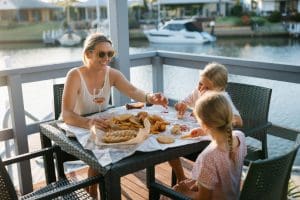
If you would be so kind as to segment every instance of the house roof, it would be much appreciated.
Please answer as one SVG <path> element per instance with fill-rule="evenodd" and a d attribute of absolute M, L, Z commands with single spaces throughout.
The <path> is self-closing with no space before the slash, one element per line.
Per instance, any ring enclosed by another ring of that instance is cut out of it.
<path fill-rule="evenodd" d="M 82 0 L 78 2 L 73 4 L 73 7 L 85 8 L 96 7 L 97 4 L 96 3 L 97 0 Z M 143 0 L 128 0 L 128 5 L 130 6 L 139 5 L 143 5 Z M 99 6 L 106 7 L 108 5 L 108 1 L 106 0 L 98 0 L 99 2 Z"/>
<path fill-rule="evenodd" d="M 217 3 L 220 1 L 218 0 L 159 0 L 160 4 L 190 4 L 205 3 Z M 223 0 L 220 2 L 225 3 L 225 2 L 228 3 L 232 3 L 235 1 L 231 0 Z"/>
<path fill-rule="evenodd" d="M 24 9 L 41 8 L 51 8 L 49 9 L 59 8 L 59 7 L 51 3 L 44 2 L 39 0 L 0 0 L 0 10 L 11 10 Z"/>
<path fill-rule="evenodd" d="M 96 7 L 97 3 L 96 2 L 97 0 L 86 0 L 84 1 L 78 2 L 73 4 L 73 7 L 85 8 Z M 107 6 L 107 2 L 108 4 L 107 0 L 98 0 L 99 3 L 99 6 Z"/>

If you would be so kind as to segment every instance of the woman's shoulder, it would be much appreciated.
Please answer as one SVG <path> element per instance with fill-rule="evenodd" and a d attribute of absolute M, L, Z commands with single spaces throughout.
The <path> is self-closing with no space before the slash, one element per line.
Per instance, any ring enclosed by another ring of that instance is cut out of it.
<path fill-rule="evenodd" d="M 67 77 L 70 78 L 75 79 L 79 79 L 80 77 L 79 73 L 83 66 L 79 67 L 73 68 L 70 70 L 69 71 L 67 74 Z"/>

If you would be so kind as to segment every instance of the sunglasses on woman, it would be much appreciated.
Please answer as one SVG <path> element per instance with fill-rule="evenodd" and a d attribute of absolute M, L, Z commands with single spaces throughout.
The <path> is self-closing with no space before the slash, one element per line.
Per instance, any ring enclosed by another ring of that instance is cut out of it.
<path fill-rule="evenodd" d="M 103 52 L 105 51 L 100 51 L 98 54 L 99 58 L 105 58 L 107 55 L 108 58 L 112 58 L 115 54 L 115 52 L 113 51 Z"/>

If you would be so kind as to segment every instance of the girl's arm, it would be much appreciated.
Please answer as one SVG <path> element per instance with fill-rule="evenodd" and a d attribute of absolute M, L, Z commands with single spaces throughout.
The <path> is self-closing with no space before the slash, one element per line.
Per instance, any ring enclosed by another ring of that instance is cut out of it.
<path fill-rule="evenodd" d="M 137 88 L 129 82 L 121 72 L 117 70 L 113 69 L 111 69 L 110 74 L 111 72 L 110 76 L 112 80 L 112 85 L 113 85 L 121 92 L 127 96 L 135 100 L 136 101 L 144 102 L 153 104 L 157 104 L 165 106 L 167 106 L 168 102 L 167 98 L 162 95 L 163 94 L 157 93 L 147 93 Z"/>
<path fill-rule="evenodd" d="M 210 200 L 212 197 L 212 190 L 210 190 L 206 188 L 199 184 L 197 188 L 197 183 L 193 184 L 195 185 L 190 186 L 186 183 L 183 181 L 181 182 L 175 186 L 174 187 L 175 191 L 176 191 L 180 192 L 189 197 L 195 200 Z M 196 188 L 198 189 L 195 189 Z"/>
<path fill-rule="evenodd" d="M 243 121 L 240 115 L 238 115 L 234 114 L 233 116 L 232 123 L 233 127 L 242 127 L 243 125 Z"/>

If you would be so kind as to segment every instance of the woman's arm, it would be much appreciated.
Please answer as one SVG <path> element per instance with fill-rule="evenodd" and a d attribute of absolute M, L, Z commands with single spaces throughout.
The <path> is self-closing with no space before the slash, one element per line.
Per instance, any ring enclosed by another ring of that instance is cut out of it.
<path fill-rule="evenodd" d="M 79 127 L 90 129 L 94 124 L 97 128 L 105 130 L 107 127 L 107 123 L 105 123 L 103 119 L 89 119 L 85 117 L 79 115 L 74 112 L 75 104 L 76 104 L 76 100 L 80 91 L 81 81 L 79 75 L 77 71 L 73 69 L 67 75 L 66 83 L 65 83 L 62 102 L 62 117 L 65 122 L 65 123 Z"/>
<path fill-rule="evenodd" d="M 158 93 L 147 93 L 137 88 L 128 81 L 123 74 L 119 71 L 118 70 L 112 69 L 110 73 L 111 73 L 110 76 L 112 80 L 112 85 L 113 85 L 121 92 L 127 96 L 135 100 L 136 101 L 144 102 L 154 104 L 159 104 L 165 106 L 168 104 L 168 100 L 162 94 Z"/>
<path fill-rule="evenodd" d="M 76 126 L 86 128 L 90 128 L 89 124 L 90 120 L 75 113 L 74 110 L 76 102 L 76 100 L 80 91 L 81 80 L 80 79 L 78 72 L 74 69 L 67 74 L 66 82 L 64 88 L 62 102 L 62 117 L 65 122 L 65 123 Z"/>

